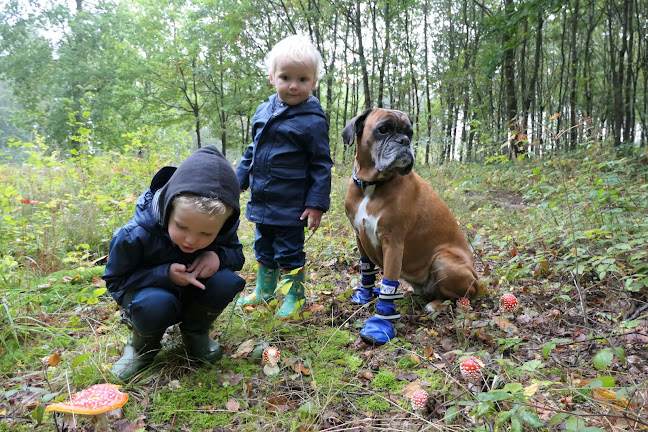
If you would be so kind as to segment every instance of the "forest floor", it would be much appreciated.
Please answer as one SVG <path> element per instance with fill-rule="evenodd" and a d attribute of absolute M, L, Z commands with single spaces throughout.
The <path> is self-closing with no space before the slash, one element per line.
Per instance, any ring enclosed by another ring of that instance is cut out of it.
<path fill-rule="evenodd" d="M 374 348 L 363 343 L 357 335 L 365 320 L 373 314 L 372 306 L 353 306 L 348 301 L 360 274 L 353 235 L 342 208 L 347 173 L 334 176 L 333 205 L 320 230 L 307 242 L 307 303 L 301 319 L 281 322 L 267 308 L 227 308 L 214 325 L 214 336 L 226 348 L 224 358 L 215 365 L 197 365 L 186 359 L 177 328 L 170 328 L 154 366 L 121 388 L 131 396 L 123 411 L 110 416 L 110 431 L 313 431 L 512 430 L 625 431 L 648 430 L 648 320 L 646 288 L 628 289 L 632 273 L 632 253 L 643 259 L 648 249 L 639 225 L 620 234 L 581 235 L 592 228 L 587 212 L 602 213 L 603 209 L 592 209 L 594 200 L 576 200 L 592 194 L 573 180 L 582 174 L 578 160 L 566 160 L 576 171 L 559 175 L 553 188 L 565 187 L 563 197 L 534 194 L 555 170 L 546 164 L 517 167 L 450 168 L 423 173 L 449 205 L 474 248 L 476 266 L 486 290 L 465 310 L 448 301 L 428 305 L 409 293 L 398 304 L 403 317 L 397 327 L 397 337 L 385 346 Z M 117 382 L 107 371 L 121 353 L 128 331 L 119 325 L 118 310 L 105 292 L 93 299 L 91 293 L 103 288 L 101 259 L 93 264 L 47 275 L 13 292 L 2 305 L 19 305 L 10 323 L 13 328 L 38 327 L 40 331 L 21 338 L 19 332 L 4 332 L 0 357 L 0 431 L 50 430 L 91 432 L 98 429 L 91 421 L 42 412 L 46 404 L 98 382 Z M 254 288 L 256 273 L 252 252 L 253 226 L 243 219 L 239 234 L 248 258 L 242 273 L 248 283 L 243 296 Z M 644 194 L 648 173 L 645 165 L 632 162 L 634 180 L 617 185 L 626 197 Z M 482 380 L 468 381 L 458 372 L 461 359 L 478 356 L 486 365 Z M 280 373 L 270 376 L 264 374 L 259 352 L 270 344 L 281 351 Z M 514 314 L 503 314 L 499 307 L 499 296 L 514 293 L 521 305 Z M 416 411 L 410 404 L 411 393 L 422 388 L 430 395 L 425 409 Z M 646 220 L 646 203 L 635 206 L 635 220 Z M 625 241 L 629 245 L 625 253 L 603 252 Z M 614 262 L 603 271 L 600 265 L 606 257 Z M 534 177 L 541 166 L 543 179 Z"/>

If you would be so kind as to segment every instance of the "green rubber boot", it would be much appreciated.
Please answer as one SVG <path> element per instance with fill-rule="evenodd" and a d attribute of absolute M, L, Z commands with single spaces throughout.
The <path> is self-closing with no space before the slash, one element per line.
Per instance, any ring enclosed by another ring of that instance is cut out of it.
<path fill-rule="evenodd" d="M 240 298 L 236 301 L 238 306 L 256 305 L 270 302 L 275 298 L 274 293 L 277 286 L 279 271 L 278 269 L 270 269 L 264 266 L 260 263 L 256 263 L 258 264 L 257 280 L 254 292 L 244 298 Z"/>
<path fill-rule="evenodd" d="M 283 303 L 280 309 L 276 312 L 276 316 L 280 318 L 287 318 L 300 311 L 304 308 L 305 300 L 305 275 L 303 267 L 297 271 L 290 271 L 282 270 L 282 275 L 280 285 L 283 292 L 288 289 L 284 297 Z"/>
<path fill-rule="evenodd" d="M 214 340 L 210 334 L 211 327 L 216 318 L 221 314 L 222 310 L 216 310 L 205 308 L 199 305 L 188 305 L 183 312 L 183 320 L 179 326 L 183 342 L 185 346 L 187 353 L 191 359 L 210 363 L 214 363 L 222 358 L 223 351 L 219 343 Z"/>
<path fill-rule="evenodd" d="M 123 381 L 129 381 L 141 371 L 151 365 L 155 357 L 162 347 L 160 342 L 164 332 L 146 335 L 141 333 L 134 328 L 132 329 L 131 337 L 129 337 L 122 356 L 118 361 L 114 363 L 111 369 L 112 374 Z"/>

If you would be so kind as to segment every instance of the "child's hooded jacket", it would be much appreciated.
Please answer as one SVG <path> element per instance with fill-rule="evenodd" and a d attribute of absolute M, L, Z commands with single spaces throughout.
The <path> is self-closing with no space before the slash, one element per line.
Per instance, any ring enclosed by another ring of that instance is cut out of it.
<path fill-rule="evenodd" d="M 207 146 L 200 149 L 187 158 L 179 167 L 164 167 L 153 177 L 149 189 L 138 198 L 134 216 L 128 223 L 115 232 L 111 241 L 108 260 L 103 278 L 110 293 L 119 305 L 125 292 L 150 287 L 156 287 L 178 292 L 180 288 L 171 282 L 168 276 L 169 267 L 173 263 L 190 264 L 201 252 L 210 250 L 216 252 L 221 262 L 221 268 L 229 268 L 236 271 L 241 269 L 245 260 L 241 244 L 237 235 L 240 212 L 239 198 L 240 188 L 237 178 L 230 164 L 215 146 Z M 167 226 L 173 198 L 180 193 L 190 193 L 197 195 L 218 198 L 233 208 L 233 213 L 225 223 L 213 242 L 206 248 L 190 254 L 182 252 L 169 236 Z"/>
<path fill-rule="evenodd" d="M 332 162 L 330 152 L 327 120 L 318 99 L 312 95 L 303 103 L 292 106 L 285 104 L 278 98 L 277 94 L 273 94 L 267 101 L 259 105 L 253 119 L 252 129 L 253 143 L 249 145 L 238 166 L 236 172 L 242 190 L 250 189 L 251 193 L 246 209 L 246 216 L 249 221 L 262 224 L 286 226 L 304 226 L 308 223 L 299 219 L 307 206 L 326 212 L 330 207 L 331 175 Z"/>

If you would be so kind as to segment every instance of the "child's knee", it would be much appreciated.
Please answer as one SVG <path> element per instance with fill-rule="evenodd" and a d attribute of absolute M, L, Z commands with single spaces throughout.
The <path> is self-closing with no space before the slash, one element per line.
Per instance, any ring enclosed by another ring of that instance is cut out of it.
<path fill-rule="evenodd" d="M 145 296 L 135 298 L 127 307 L 127 315 L 133 325 L 140 331 L 144 333 L 150 333 L 163 330 L 179 321 L 181 310 L 180 301 L 172 294 L 161 290 L 155 293 L 149 293 Z"/>

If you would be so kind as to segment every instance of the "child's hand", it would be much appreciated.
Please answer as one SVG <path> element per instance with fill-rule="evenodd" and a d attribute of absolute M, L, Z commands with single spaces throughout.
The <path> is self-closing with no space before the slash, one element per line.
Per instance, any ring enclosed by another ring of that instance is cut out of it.
<path fill-rule="evenodd" d="M 315 208 L 307 207 L 305 211 L 301 214 L 300 220 L 309 219 L 308 229 L 314 232 L 320 227 L 322 215 L 323 215 L 323 211 Z"/>
<path fill-rule="evenodd" d="M 193 273 L 187 272 L 187 268 L 184 264 L 174 263 L 169 266 L 169 279 L 175 284 L 179 286 L 186 286 L 191 284 L 199 288 L 204 290 L 205 286 L 200 282 L 196 278 Z"/>
<path fill-rule="evenodd" d="M 215 274 L 220 269 L 220 259 L 216 253 L 212 251 L 205 251 L 200 254 L 191 264 L 187 269 L 187 272 L 191 273 L 197 278 L 208 278 Z"/>

